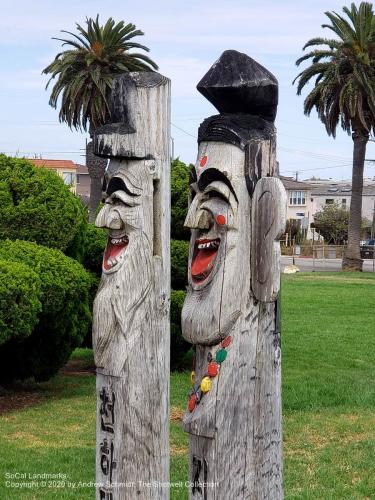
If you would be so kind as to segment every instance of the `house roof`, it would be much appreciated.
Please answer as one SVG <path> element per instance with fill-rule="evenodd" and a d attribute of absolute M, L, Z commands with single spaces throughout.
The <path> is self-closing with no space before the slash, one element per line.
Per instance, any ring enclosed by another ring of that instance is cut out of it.
<path fill-rule="evenodd" d="M 65 160 L 45 159 L 40 159 L 28 158 L 28 160 L 36 166 L 39 167 L 51 168 L 56 169 L 76 169 L 76 165 L 73 161 L 69 160 Z"/>
<path fill-rule="evenodd" d="M 333 198 L 336 197 L 351 196 L 351 183 L 338 183 L 332 183 L 328 185 L 314 186 L 311 195 L 314 196 L 325 196 Z M 363 185 L 363 196 L 375 196 L 375 185 Z"/>
<path fill-rule="evenodd" d="M 89 175 L 88 169 L 86 165 L 78 164 L 76 164 L 77 169 L 77 173 L 81 175 Z"/>
<path fill-rule="evenodd" d="M 279 177 L 283 184 L 286 190 L 292 190 L 296 189 L 301 190 L 309 190 L 313 187 L 309 184 L 304 182 L 298 181 L 297 181 L 291 177 L 287 177 L 283 176 L 280 175 Z"/>

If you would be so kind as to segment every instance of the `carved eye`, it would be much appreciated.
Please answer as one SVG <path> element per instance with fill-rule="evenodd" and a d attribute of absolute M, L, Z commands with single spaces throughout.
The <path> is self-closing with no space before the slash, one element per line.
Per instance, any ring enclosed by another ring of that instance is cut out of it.
<path fill-rule="evenodd" d="M 227 203 L 229 203 L 229 199 L 231 194 L 231 192 L 227 185 L 219 181 L 214 181 L 205 187 L 204 192 L 206 199 L 214 198 L 222 200 Z"/>
<path fill-rule="evenodd" d="M 209 199 L 214 198 L 218 198 L 228 203 L 229 200 L 227 199 L 225 195 L 220 192 L 213 189 L 212 190 L 208 190 L 205 194 Z"/>
<path fill-rule="evenodd" d="M 139 203 L 136 198 L 133 197 L 127 193 L 123 191 L 120 190 L 118 191 L 113 192 L 107 200 L 111 200 L 109 201 L 115 204 L 119 203 L 128 207 L 133 207 L 139 205 Z"/>

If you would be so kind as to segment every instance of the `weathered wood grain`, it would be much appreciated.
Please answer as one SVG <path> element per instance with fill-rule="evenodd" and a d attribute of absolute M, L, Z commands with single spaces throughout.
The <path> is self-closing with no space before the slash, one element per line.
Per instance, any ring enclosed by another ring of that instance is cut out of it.
<path fill-rule="evenodd" d="M 169 360 L 170 249 L 170 157 L 169 153 L 170 95 L 170 81 L 160 75 L 153 75 L 151 86 L 149 76 L 130 73 L 119 78 L 113 93 L 114 118 L 118 117 L 119 122 L 101 128 L 94 139 L 98 154 L 109 157 L 110 161 L 106 176 L 106 202 L 95 223 L 109 229 L 109 238 L 103 261 L 103 275 L 94 305 L 93 342 L 97 374 L 97 422 L 96 481 L 99 485 L 96 492 L 96 499 L 127 500 L 167 500 L 169 496 Z"/>
<path fill-rule="evenodd" d="M 280 245 L 279 240 L 285 231 L 286 215 L 286 204 L 287 202 L 285 188 L 280 180 L 274 177 L 263 177 L 257 183 L 253 194 L 252 211 L 251 263 L 252 281 L 252 287 L 255 297 L 262 302 L 273 302 L 277 297 L 280 287 Z"/>
<path fill-rule="evenodd" d="M 221 199 L 211 198 L 207 201 L 203 190 L 198 190 L 190 205 L 186 223 L 192 230 L 189 261 L 189 285 L 182 315 L 183 336 L 196 345 L 196 391 L 200 381 L 207 373 L 207 359 L 210 353 L 214 356 L 227 334 L 232 336 L 226 359 L 221 365 L 219 375 L 212 379 L 212 389 L 201 397 L 200 402 L 191 413 L 188 409 L 183 420 L 184 428 L 190 435 L 190 481 L 195 485 L 190 490 L 190 499 L 225 500 L 233 498 L 257 500 L 261 498 L 282 500 L 282 467 L 280 369 L 280 334 L 276 325 L 275 288 L 263 303 L 255 296 L 252 285 L 258 278 L 257 270 L 252 271 L 252 264 L 263 255 L 262 249 L 254 249 L 251 238 L 271 232 L 266 228 L 256 229 L 271 217 L 272 241 L 267 243 L 272 257 L 271 262 L 277 270 L 279 255 L 273 241 L 278 237 L 278 229 L 283 223 L 283 206 L 285 193 L 279 191 L 279 179 L 264 176 L 276 172 L 274 138 L 254 141 L 251 145 L 258 165 L 253 171 L 254 190 L 251 198 L 245 176 L 248 153 L 233 145 L 217 142 L 200 142 L 196 168 L 197 186 L 205 169 L 214 168 L 225 174 L 237 196 L 228 197 L 226 215 L 228 223 L 225 228 L 217 228 L 214 223 L 217 207 L 223 213 Z M 224 244 L 218 254 L 213 278 L 202 284 L 195 284 L 192 275 L 192 263 L 195 253 L 195 241 L 200 238 L 216 238 L 219 234 Z M 274 203 L 259 204 L 260 194 L 268 189 L 272 191 Z M 213 214 L 206 225 L 200 225 L 202 211 Z M 204 169 L 200 166 L 201 157 L 207 157 Z M 231 315 L 238 312 L 232 322 Z"/>

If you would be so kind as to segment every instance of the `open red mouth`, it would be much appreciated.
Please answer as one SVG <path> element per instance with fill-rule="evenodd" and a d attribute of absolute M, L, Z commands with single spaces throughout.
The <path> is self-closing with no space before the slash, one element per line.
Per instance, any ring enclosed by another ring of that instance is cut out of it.
<path fill-rule="evenodd" d="M 126 249 L 129 242 L 128 236 L 124 235 L 120 237 L 117 237 L 109 235 L 109 236 L 105 252 L 104 254 L 103 265 L 104 270 L 107 271 L 113 268 L 120 262 L 122 258 L 122 254 Z"/>
<path fill-rule="evenodd" d="M 204 239 L 196 240 L 195 243 L 194 252 L 192 261 L 191 270 L 192 280 L 196 283 L 200 283 L 204 281 L 209 275 L 214 267 L 215 260 L 217 255 L 220 244 L 220 238 L 210 240 L 208 239 Z"/>

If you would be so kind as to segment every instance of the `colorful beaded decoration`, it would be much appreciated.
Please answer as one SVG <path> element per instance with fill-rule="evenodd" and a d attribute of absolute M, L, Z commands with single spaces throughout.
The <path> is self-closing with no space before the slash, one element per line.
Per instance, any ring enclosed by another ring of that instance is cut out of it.
<path fill-rule="evenodd" d="M 226 349 L 230 346 L 232 340 L 232 336 L 227 336 L 221 343 L 219 348 L 215 354 L 215 361 L 211 352 L 208 353 L 207 360 L 208 361 L 207 372 L 202 378 L 200 382 L 196 382 L 195 365 L 195 357 L 193 361 L 193 370 L 191 373 L 191 381 L 193 388 L 189 396 L 188 407 L 189 412 L 193 412 L 196 407 L 200 402 L 202 396 L 211 390 L 212 386 L 212 379 L 218 375 L 221 365 L 225 360 L 228 353 Z"/>

